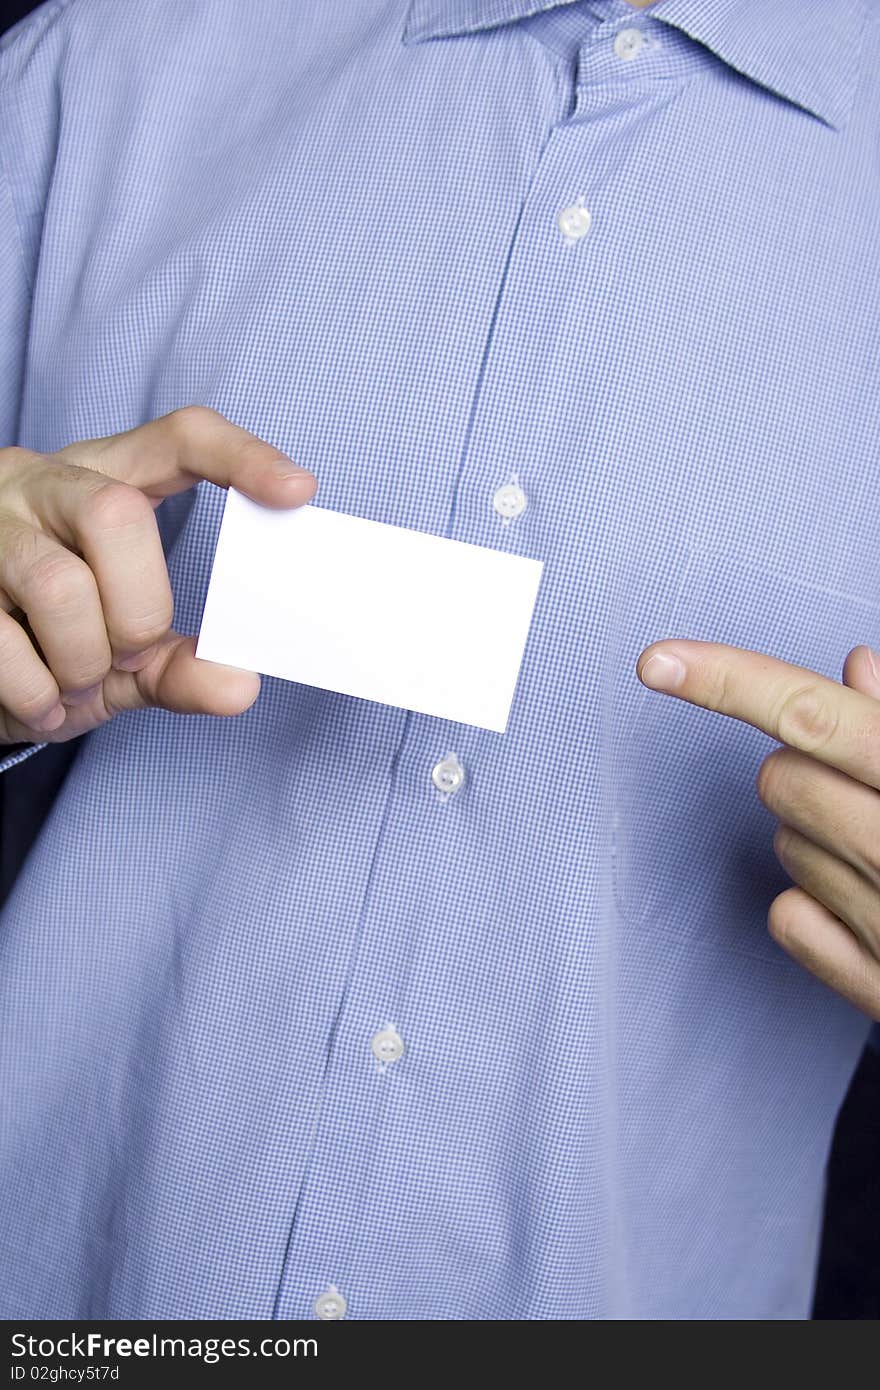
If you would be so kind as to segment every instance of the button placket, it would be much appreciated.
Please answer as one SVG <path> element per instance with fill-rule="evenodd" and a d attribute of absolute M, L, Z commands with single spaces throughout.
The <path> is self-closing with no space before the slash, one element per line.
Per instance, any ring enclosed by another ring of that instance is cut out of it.
<path fill-rule="evenodd" d="M 542 459 L 542 495 L 551 485 L 558 460 L 546 457 L 547 443 L 542 404 L 546 390 L 547 344 L 557 351 L 560 311 L 566 315 L 568 303 L 584 305 L 575 346 L 584 370 L 590 370 L 600 334 L 590 336 L 588 324 L 602 321 L 606 313 L 601 278 L 607 254 L 604 237 L 609 159 L 601 116 L 619 100 L 622 88 L 632 86 L 635 106 L 647 116 L 673 98 L 679 83 L 669 81 L 660 66 L 623 63 L 613 53 L 610 33 L 583 55 L 575 108 L 568 120 L 556 127 L 542 154 L 516 233 L 494 326 L 457 489 L 455 538 L 485 545 L 489 501 L 505 478 L 498 463 L 525 478 L 535 459 Z M 589 228 L 580 239 L 571 240 L 560 225 L 560 211 L 571 207 L 589 214 Z M 534 325 L 533 348 L 522 340 L 519 315 L 525 311 Z M 511 370 L 523 379 L 524 391 L 511 382 Z M 595 167 L 596 187 L 589 181 Z M 530 517 L 534 499 L 528 501 Z"/>
<path fill-rule="evenodd" d="M 415 985 L 410 985 L 413 945 L 405 905 L 437 890 L 431 856 L 425 853 L 422 864 L 409 864 L 403 891 L 398 876 L 390 884 L 393 853 L 379 846 L 353 985 L 340 1025 L 333 1080 L 315 1146 L 316 1154 L 286 1268 L 282 1307 L 307 1308 L 325 1270 L 338 1269 L 355 1290 L 369 1274 L 369 1266 L 361 1261 L 360 1241 L 377 1169 L 363 1161 L 364 1148 L 339 1146 L 335 1137 L 341 1133 L 369 1134 L 371 1155 L 381 1148 L 388 1115 L 407 1080 L 404 1061 L 390 1084 L 364 1090 L 348 1078 L 364 1075 L 366 1036 L 378 1066 L 386 1068 L 373 1049 L 377 1002 L 405 1010 L 414 1034 L 405 1047 L 423 1049 Z M 473 426 L 456 488 L 457 509 L 453 515 L 452 538 L 484 544 L 495 522 L 488 505 L 507 467 L 526 469 L 543 448 L 539 413 L 524 418 L 520 396 L 506 389 L 511 373 L 530 372 L 531 363 L 514 326 L 524 297 L 543 328 L 540 292 L 544 277 L 553 277 L 553 304 L 568 283 L 582 292 L 596 274 L 597 257 L 568 251 L 586 237 L 593 220 L 581 191 L 590 162 L 591 126 L 576 119 L 555 131 L 537 167 L 527 207 L 518 225 L 491 341 L 486 350 L 486 372 L 474 407 Z M 421 832 L 423 845 L 446 857 L 463 832 L 462 816 L 436 813 L 434 795 L 444 804 L 468 791 L 465 768 L 457 753 L 448 753 L 432 766 L 429 750 L 438 730 L 425 716 L 411 717 L 400 766 L 409 769 L 410 779 L 392 795 L 386 834 L 389 842 Z M 564 227 L 581 233 L 570 242 L 560 221 L 559 208 L 567 203 L 578 218 Z M 555 341 L 551 327 L 546 336 L 536 332 L 533 342 Z M 330 1204 L 336 1220 L 328 1230 L 325 1211 Z M 606 62 L 618 62 L 606 41 Z M 399 1144 L 388 1152 L 394 1162 L 401 1154 Z M 604 95 L 591 88 L 595 101 Z"/>

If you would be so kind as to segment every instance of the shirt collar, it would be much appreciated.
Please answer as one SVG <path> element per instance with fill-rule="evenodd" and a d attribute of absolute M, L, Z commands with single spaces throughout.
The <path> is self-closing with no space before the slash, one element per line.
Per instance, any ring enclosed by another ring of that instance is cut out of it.
<path fill-rule="evenodd" d="M 633 7 L 634 19 L 641 13 L 676 27 L 715 53 L 721 60 L 750 79 L 812 113 L 836 129 L 842 126 L 849 115 L 857 81 L 862 35 L 866 17 L 866 0 L 661 0 L 643 12 Z M 409 42 L 458 35 L 500 26 L 575 0 L 411 0 L 404 37 Z"/>

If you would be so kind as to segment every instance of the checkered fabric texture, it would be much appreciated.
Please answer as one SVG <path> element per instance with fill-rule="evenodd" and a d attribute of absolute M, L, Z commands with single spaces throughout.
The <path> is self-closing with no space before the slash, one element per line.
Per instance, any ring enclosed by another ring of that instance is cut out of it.
<path fill-rule="evenodd" d="M 358 1319 L 798 1319 L 808 1317 L 829 1137 L 869 1024 L 785 958 L 765 932 L 768 903 L 786 886 L 753 778 L 771 743 L 755 730 L 650 693 L 635 678 L 635 657 L 650 640 L 677 635 L 751 646 L 837 677 L 853 644 L 879 644 L 880 5 L 874 0 L 665 0 L 642 12 L 619 0 L 554 4 L 531 0 L 139 0 L 54 0 L 18 23 L 0 43 L 0 440 L 42 451 L 119 432 L 193 402 L 211 406 L 316 472 L 318 505 L 544 560 L 544 576 L 506 736 L 267 678 L 252 710 L 228 721 L 151 711 L 124 716 L 87 738 L 0 920 L 0 1316 L 43 1318 L 305 1318 L 331 1285 Z M 198 630 L 224 494 L 205 484 L 160 508 L 180 630 Z M 430 773 L 452 751 L 466 772 L 463 787 L 444 801 Z M 528 505 L 505 521 L 492 498 L 515 480 Z M 380 1063 L 370 1039 L 392 1024 L 405 1050 Z M 436 632 L 437 663 L 457 661 L 455 631 Z"/>

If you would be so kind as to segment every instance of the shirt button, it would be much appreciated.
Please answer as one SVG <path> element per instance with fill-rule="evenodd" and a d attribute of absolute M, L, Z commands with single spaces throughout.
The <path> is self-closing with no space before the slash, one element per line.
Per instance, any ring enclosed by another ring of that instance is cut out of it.
<path fill-rule="evenodd" d="M 463 786 L 465 779 L 464 769 L 455 753 L 448 753 L 446 757 L 435 765 L 432 771 L 432 780 L 435 787 L 445 798 L 455 795 Z"/>
<path fill-rule="evenodd" d="M 511 520 L 520 516 L 527 506 L 527 496 L 517 482 L 511 482 L 498 488 L 493 496 L 493 505 L 496 512 L 505 520 Z"/>
<path fill-rule="evenodd" d="M 585 236 L 590 228 L 592 217 L 588 209 L 581 203 L 577 203 L 564 208 L 558 215 L 557 221 L 560 231 L 568 242 L 576 242 Z"/>
<path fill-rule="evenodd" d="M 403 1054 L 405 1050 L 403 1041 L 392 1024 L 373 1034 L 371 1041 L 371 1047 L 373 1054 L 378 1061 L 389 1064 L 397 1061 Z"/>
<path fill-rule="evenodd" d="M 627 28 L 618 32 L 614 40 L 613 46 L 615 54 L 621 59 L 630 60 L 636 57 L 644 44 L 644 34 L 637 28 Z"/>
<path fill-rule="evenodd" d="M 321 1320 L 338 1320 L 345 1317 L 347 1309 L 347 1303 L 345 1297 L 332 1285 L 315 1299 L 313 1306 L 314 1314 Z"/>

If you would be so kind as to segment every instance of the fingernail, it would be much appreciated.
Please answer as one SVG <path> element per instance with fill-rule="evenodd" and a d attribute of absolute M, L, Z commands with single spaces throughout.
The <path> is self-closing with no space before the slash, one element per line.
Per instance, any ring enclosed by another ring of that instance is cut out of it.
<path fill-rule="evenodd" d="M 866 647 L 867 657 L 872 677 L 879 691 L 880 689 L 880 658 L 876 652 L 869 647 Z"/>
<path fill-rule="evenodd" d="M 156 649 L 155 644 L 149 648 L 135 653 L 124 653 L 114 658 L 113 665 L 115 669 L 129 673 L 141 670 L 150 660 Z"/>
<path fill-rule="evenodd" d="M 641 670 L 640 679 L 648 687 L 655 690 L 668 692 L 677 689 L 685 679 L 685 669 L 681 661 L 672 655 L 658 653 L 651 656 Z"/>
<path fill-rule="evenodd" d="M 39 720 L 34 722 L 32 726 L 36 729 L 43 732 L 51 732 L 59 728 L 64 722 L 66 718 L 66 712 L 62 705 L 58 703 L 43 717 Z"/>
<path fill-rule="evenodd" d="M 86 689 L 77 691 L 66 692 L 62 692 L 62 699 L 65 704 L 69 706 L 78 706 L 88 703 L 102 689 L 102 682 L 99 682 Z"/>

